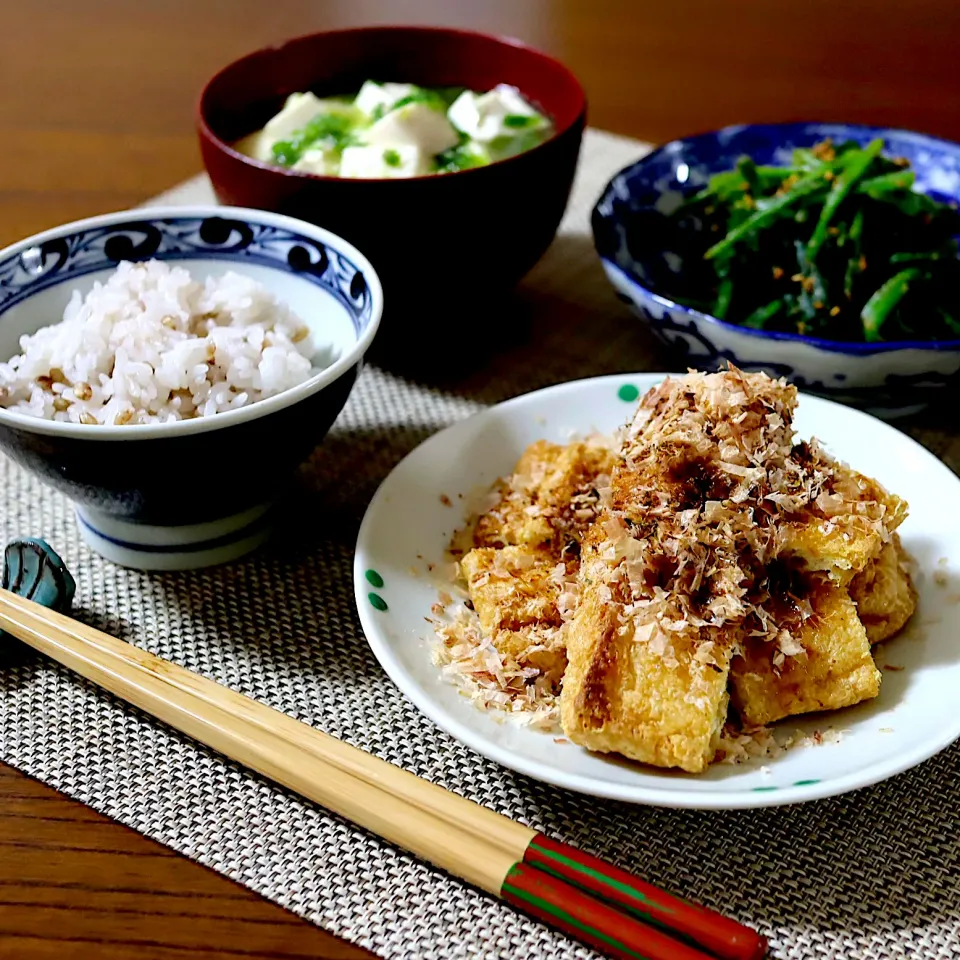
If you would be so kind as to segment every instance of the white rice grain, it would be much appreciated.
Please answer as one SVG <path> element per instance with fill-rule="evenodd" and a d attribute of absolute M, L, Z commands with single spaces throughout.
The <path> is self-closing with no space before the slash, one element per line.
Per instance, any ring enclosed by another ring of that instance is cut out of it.
<path fill-rule="evenodd" d="M 75 290 L 61 321 L 20 338 L 21 353 L 0 366 L 0 404 L 9 410 L 36 417 L 76 423 L 137 424 L 166 422 L 211 415 L 245 406 L 289 389 L 307 380 L 316 371 L 312 361 L 323 354 L 325 365 L 333 360 L 331 348 L 319 351 L 307 326 L 263 285 L 234 272 L 198 283 L 185 268 L 156 261 L 141 263 L 122 262 L 105 283 L 97 282 L 85 298 Z"/>

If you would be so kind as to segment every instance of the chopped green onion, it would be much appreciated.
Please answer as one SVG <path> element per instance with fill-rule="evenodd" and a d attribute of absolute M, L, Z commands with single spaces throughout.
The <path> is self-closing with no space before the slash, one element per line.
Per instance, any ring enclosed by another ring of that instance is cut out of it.
<path fill-rule="evenodd" d="M 353 139 L 353 122 L 349 116 L 337 114 L 321 114 L 309 122 L 303 129 L 301 136 L 304 143 L 304 149 L 325 140 L 333 149 L 341 149 Z"/>
<path fill-rule="evenodd" d="M 383 160 L 386 165 L 392 167 L 399 167 L 401 164 L 401 157 L 397 150 L 393 149 L 388 149 L 383 152 Z"/>
<path fill-rule="evenodd" d="M 413 92 L 397 100 L 390 109 L 397 110 L 407 105 L 420 103 L 436 111 L 445 113 L 447 109 L 448 105 L 442 96 L 435 91 L 424 88 L 416 87 Z"/>
<path fill-rule="evenodd" d="M 481 156 L 461 144 L 439 154 L 435 158 L 435 168 L 438 173 L 451 173 L 486 165 L 487 161 Z"/>
<path fill-rule="evenodd" d="M 512 128 L 524 128 L 534 125 L 540 118 L 535 115 L 507 114 L 503 120 L 504 126 Z"/>
<path fill-rule="evenodd" d="M 293 166 L 309 148 L 322 145 L 326 149 L 339 151 L 356 141 L 353 132 L 353 121 L 348 114 L 320 114 L 312 119 L 302 128 L 293 132 L 288 139 L 274 143 L 271 149 L 277 162 L 285 166 Z"/>
<path fill-rule="evenodd" d="M 299 159 L 301 152 L 295 148 L 294 144 L 289 141 L 277 141 L 272 145 L 271 150 L 276 161 L 283 166 L 292 166 Z"/>

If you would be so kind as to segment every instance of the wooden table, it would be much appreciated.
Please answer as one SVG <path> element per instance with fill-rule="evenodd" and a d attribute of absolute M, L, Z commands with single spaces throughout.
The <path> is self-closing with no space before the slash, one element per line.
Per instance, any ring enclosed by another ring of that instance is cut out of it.
<path fill-rule="evenodd" d="M 220 66 L 243 52 L 284 37 L 340 25 L 380 22 L 444 23 L 515 35 L 555 53 L 575 70 L 589 91 L 592 124 L 653 142 L 744 120 L 843 119 L 914 128 L 960 140 L 955 42 L 960 33 L 960 4 L 950 0 L 849 0 L 816 0 L 788 5 L 759 0 L 697 0 L 656 4 L 633 0 L 373 0 L 158 0 L 140 4 L 119 0 L 42 0 L 37 4 L 0 0 L 0 245 L 74 218 L 134 205 L 195 173 L 200 165 L 192 128 L 192 107 L 203 80 Z M 190 952 L 204 956 L 360 958 L 367 955 L 218 876 L 0 764 L 0 958 L 179 958 Z"/>

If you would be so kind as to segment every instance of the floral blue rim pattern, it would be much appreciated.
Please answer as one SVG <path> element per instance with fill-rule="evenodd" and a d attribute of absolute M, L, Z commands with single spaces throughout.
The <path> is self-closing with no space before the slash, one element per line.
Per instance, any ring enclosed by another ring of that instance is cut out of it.
<path fill-rule="evenodd" d="M 765 371 L 773 376 L 786 377 L 800 389 L 857 404 L 898 406 L 918 388 L 924 389 L 944 387 L 956 380 L 954 375 L 929 371 L 913 374 L 886 373 L 883 389 L 876 386 L 856 387 L 845 383 L 846 374 L 834 373 L 835 386 L 830 386 L 822 379 L 804 376 L 795 364 L 770 360 L 752 361 L 714 343 L 697 328 L 694 318 L 699 319 L 749 335 L 758 334 L 768 340 L 780 339 L 805 342 L 813 346 L 821 346 L 835 353 L 854 353 L 840 348 L 859 344 L 841 344 L 786 334 L 766 334 L 725 323 L 695 310 L 678 305 L 647 290 L 626 271 L 606 260 L 603 265 L 609 277 L 616 278 L 615 286 L 631 286 L 647 297 L 644 312 L 651 321 L 654 334 L 663 342 L 683 351 L 688 366 L 701 367 L 706 361 L 715 369 L 727 361 L 748 372 Z M 629 306 L 640 309 L 636 300 L 618 290 L 615 296 Z M 920 349 L 920 344 L 890 344 L 883 346 Z M 944 350 L 950 343 L 952 351 L 960 348 L 960 341 L 942 343 Z M 654 317 L 651 308 L 655 304 L 662 308 L 662 314 Z M 688 322 L 677 318 L 684 314 L 690 318 Z M 702 350 L 691 349 L 691 340 Z"/>
<path fill-rule="evenodd" d="M 824 138 L 851 139 L 862 145 L 881 137 L 890 151 L 909 160 L 917 175 L 916 188 L 948 202 L 960 196 L 960 144 L 908 131 L 859 125 L 815 123 L 737 125 L 666 144 L 615 174 L 593 209 L 592 224 L 597 251 L 607 267 L 616 267 L 629 282 L 674 314 L 758 339 L 802 343 L 839 354 L 862 356 L 907 349 L 954 351 L 960 348 L 960 341 L 906 341 L 883 343 L 845 343 L 790 333 L 759 331 L 731 324 L 657 294 L 652 288 L 643 267 L 630 255 L 622 229 L 622 213 L 627 210 L 650 209 L 666 213 L 671 204 L 670 194 L 678 198 L 706 184 L 710 174 L 732 167 L 738 157 L 747 153 L 760 163 L 787 164 L 793 147 L 808 146 Z M 676 327 L 689 334 L 689 326 Z"/>
<path fill-rule="evenodd" d="M 316 241 L 284 228 L 218 217 L 187 216 L 92 227 L 84 231 L 53 238 L 15 254 L 0 263 L 0 314 L 40 290 L 92 273 L 113 267 L 122 260 L 141 261 L 159 255 L 166 261 L 196 258 L 238 261 L 275 267 L 283 263 L 291 271 L 326 289 L 346 308 L 357 334 L 368 324 L 374 305 L 362 273 L 348 258 Z"/>

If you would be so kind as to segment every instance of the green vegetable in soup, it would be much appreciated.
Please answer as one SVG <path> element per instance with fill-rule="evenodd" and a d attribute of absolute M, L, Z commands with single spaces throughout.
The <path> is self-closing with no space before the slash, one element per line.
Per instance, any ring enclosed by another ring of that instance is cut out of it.
<path fill-rule="evenodd" d="M 289 95 L 283 109 L 261 130 L 242 139 L 235 148 L 257 159 L 306 172 L 359 177 L 405 177 L 433 173 L 450 173 L 482 166 L 531 149 L 552 134 L 553 128 L 545 116 L 512 111 L 533 109 L 514 88 L 502 85 L 482 95 L 459 87 L 427 88 L 414 84 L 365 83 L 359 106 L 357 95 L 320 98 L 312 92 Z M 454 110 L 450 108 L 463 96 L 463 103 Z M 430 117 L 427 110 L 443 118 Z"/>
<path fill-rule="evenodd" d="M 412 103 L 421 103 L 441 113 L 446 113 L 449 107 L 464 88 L 460 87 L 434 88 L 415 87 L 412 93 L 399 99 L 390 109 L 395 110 Z"/>
<path fill-rule="evenodd" d="M 446 111 L 448 105 L 435 92 L 425 89 L 418 89 L 413 93 L 401 98 L 389 109 L 394 110 L 399 109 L 409 104 L 420 103 L 442 113 Z"/>
<path fill-rule="evenodd" d="M 341 114 L 321 114 L 314 118 L 303 128 L 293 133 L 289 140 L 276 142 L 272 148 L 274 156 L 279 163 L 285 166 L 291 166 L 299 160 L 307 150 L 316 147 L 340 151 L 355 141 L 356 119 L 347 113 Z"/>
<path fill-rule="evenodd" d="M 508 114 L 504 118 L 504 124 L 506 127 L 522 129 L 536 125 L 540 121 L 540 117 L 536 115 Z"/>
<path fill-rule="evenodd" d="M 461 144 L 437 155 L 435 159 L 436 172 L 441 173 L 455 172 L 487 165 L 487 161 L 465 144 Z"/>

